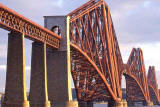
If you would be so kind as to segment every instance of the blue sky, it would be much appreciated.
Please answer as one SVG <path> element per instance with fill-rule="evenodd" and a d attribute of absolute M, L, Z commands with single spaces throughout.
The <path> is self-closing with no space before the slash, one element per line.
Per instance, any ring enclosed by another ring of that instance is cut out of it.
<path fill-rule="evenodd" d="M 160 86 L 160 35 L 159 37 L 160 32 L 159 27 L 160 29 L 160 1 L 158 0 L 106 0 L 106 3 L 109 5 L 114 25 L 118 40 L 122 55 L 124 62 L 126 62 L 133 47 L 140 47 L 143 51 L 146 68 L 146 72 L 148 70 L 148 66 L 151 65 L 155 65 L 156 69 L 157 77 L 159 84 L 159 88 Z M 75 9 L 79 6 L 88 1 L 88 0 L 53 0 L 1 0 L 0 3 L 1 3 L 26 17 L 43 26 L 43 20 L 44 22 L 43 16 L 60 15 L 65 15 Z M 0 91 L 3 91 L 5 86 L 5 78 L 7 51 L 7 34 L 8 32 L 2 29 L 0 29 L 0 38 L 1 36 L 0 43 Z M 26 66 L 27 82 L 27 86 L 29 90 L 29 82 L 31 53 L 31 41 L 27 40 L 25 40 L 26 52 Z"/>

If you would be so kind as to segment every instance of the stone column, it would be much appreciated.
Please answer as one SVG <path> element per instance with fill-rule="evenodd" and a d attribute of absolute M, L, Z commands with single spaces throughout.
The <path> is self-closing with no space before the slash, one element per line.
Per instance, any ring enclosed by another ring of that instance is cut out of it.
<path fill-rule="evenodd" d="M 24 35 L 14 32 L 10 32 L 8 38 L 8 48 L 7 65 L 6 83 L 5 94 L 4 101 L 2 105 L 2 107 L 29 107 L 29 102 L 27 100 L 26 89 L 25 72 L 25 57 L 24 40 Z"/>
<path fill-rule="evenodd" d="M 48 101 L 48 97 L 47 80 L 47 76 L 46 59 L 46 44 L 38 42 L 33 42 L 32 45 L 32 53 L 31 70 L 31 77 L 30 92 L 29 97 L 30 103 L 30 107 L 50 107 L 50 102 Z"/>
<path fill-rule="evenodd" d="M 46 16 L 45 19 L 45 27 L 46 27 L 51 30 L 52 27 L 57 26 L 61 29 L 61 33 L 62 38 L 59 50 L 53 50 L 49 48 L 48 47 L 47 53 L 47 57 L 48 83 L 48 89 L 49 99 L 51 102 L 51 106 L 54 107 L 78 107 L 78 102 L 72 100 L 71 80 L 71 65 L 70 54 L 70 50 L 69 31 L 69 17 L 63 16 Z"/>
<path fill-rule="evenodd" d="M 63 51 L 57 51 L 49 50 L 48 48 L 47 55 L 47 63 L 48 69 L 47 67 L 48 73 L 48 89 L 49 99 L 51 102 L 52 107 L 77 107 L 78 105 L 79 104 L 75 101 L 72 101 L 71 83 L 71 75 L 69 71 L 68 70 L 69 68 L 68 67 L 67 56 L 67 52 Z"/>

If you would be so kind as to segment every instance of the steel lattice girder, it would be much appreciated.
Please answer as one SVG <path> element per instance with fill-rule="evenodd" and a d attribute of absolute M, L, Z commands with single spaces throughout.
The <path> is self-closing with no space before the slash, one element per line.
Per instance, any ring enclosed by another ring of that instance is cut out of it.
<path fill-rule="evenodd" d="M 11 31 L 18 32 L 25 35 L 25 37 L 26 37 L 34 41 L 40 41 L 47 44 L 48 45 L 55 49 L 57 49 L 61 46 L 60 45 L 61 36 L 58 35 L 43 27 L 35 23 L 21 15 L 14 11 L 1 4 L 0 5 L 0 27 L 6 30 Z"/>
<path fill-rule="evenodd" d="M 152 100 L 154 104 L 160 104 L 160 99 L 158 86 L 156 76 L 155 67 L 154 66 L 150 66 L 148 71 L 148 75 L 147 75 L 149 90 L 151 102 Z"/>
<path fill-rule="evenodd" d="M 155 71 L 154 67 L 149 67 L 148 80 L 147 79 L 145 71 L 143 56 L 141 49 L 133 49 L 126 65 L 124 66 L 121 55 L 113 24 L 110 13 L 109 9 L 104 0 L 91 0 L 69 14 L 70 18 L 70 39 L 71 53 L 72 75 L 73 77 L 77 95 L 79 101 L 106 101 L 111 100 L 120 101 L 122 98 L 122 93 L 121 89 L 122 85 L 122 75 L 124 74 L 126 78 L 127 90 L 127 101 L 143 101 L 150 102 L 150 96 L 152 101 L 156 104 L 160 104 L 159 94 Z M 40 41 L 50 46 L 55 49 L 58 49 L 60 45 L 60 41 L 61 37 L 58 35 L 35 23 L 1 4 L 0 5 L 0 27 L 9 31 L 13 31 L 18 32 L 24 34 L 28 38 L 35 41 Z"/>
<path fill-rule="evenodd" d="M 113 100 L 117 101 L 121 100 L 122 95 L 121 88 L 121 76 L 123 68 L 123 63 L 120 52 L 118 43 L 114 29 L 113 24 L 109 10 L 108 6 L 106 4 L 103 0 L 95 1 L 96 0 L 91 0 L 69 14 L 67 15 L 71 17 L 70 22 L 70 38 L 71 50 L 72 70 L 72 74 L 79 102 L 80 101 L 102 101 Z"/>
<path fill-rule="evenodd" d="M 148 84 L 146 75 L 144 62 L 142 50 L 139 48 L 137 49 L 133 48 L 129 58 L 126 66 L 125 67 L 127 71 L 125 72 L 126 80 L 126 91 L 127 101 L 143 101 L 150 102 L 149 92 L 148 88 Z"/>

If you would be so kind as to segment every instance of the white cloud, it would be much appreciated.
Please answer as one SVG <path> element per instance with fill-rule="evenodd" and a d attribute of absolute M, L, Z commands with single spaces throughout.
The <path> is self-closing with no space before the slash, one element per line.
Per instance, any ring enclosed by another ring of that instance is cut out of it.
<path fill-rule="evenodd" d="M 146 66 L 146 70 L 148 70 L 148 67 L 151 66 L 155 66 L 157 71 L 160 71 L 160 61 L 159 57 L 160 53 L 160 42 L 156 42 L 158 43 L 141 43 L 133 44 L 131 43 L 127 45 L 128 44 L 121 44 L 120 47 L 122 55 L 124 62 L 125 64 L 127 61 L 129 56 L 132 49 L 133 48 L 141 48 L 143 52 L 143 55 Z"/>
<path fill-rule="evenodd" d="M 125 43 L 127 44 L 132 42 L 132 43 L 155 42 L 160 41 L 160 37 L 159 34 L 160 32 L 158 28 L 160 27 L 160 23 L 156 20 L 159 20 L 160 16 L 159 11 L 160 13 L 160 6 L 159 8 L 160 2 L 159 0 L 152 1 L 150 0 L 122 0 L 108 0 L 108 3 L 110 8 L 113 21 L 115 28 L 116 33 L 119 40 L 119 43 Z M 146 7 L 143 6 L 145 5 Z"/>
<path fill-rule="evenodd" d="M 6 69 L 6 65 L 0 65 L 0 71 L 5 71 Z"/>
<path fill-rule="evenodd" d="M 143 5 L 145 8 L 149 7 L 151 3 L 151 1 L 145 1 Z"/>
<path fill-rule="evenodd" d="M 0 58 L 2 58 L 7 57 L 7 45 L 0 44 Z"/>
<path fill-rule="evenodd" d="M 156 70 L 159 71 L 160 71 L 160 67 L 159 64 L 160 66 L 160 61 L 159 57 L 160 53 L 160 42 L 156 43 L 152 43 L 143 45 L 142 43 L 142 47 L 141 45 L 143 51 L 144 57 L 144 58 L 146 65 L 149 65 L 147 66 L 152 65 L 152 66 L 155 65 L 156 66 Z"/>
<path fill-rule="evenodd" d="M 52 1 L 52 6 L 57 7 L 58 7 L 62 8 L 63 6 L 63 2 L 65 1 L 61 0 L 55 0 L 57 1 Z"/>
<path fill-rule="evenodd" d="M 31 67 L 30 66 L 26 66 L 25 69 L 26 71 L 30 71 L 31 69 Z"/>

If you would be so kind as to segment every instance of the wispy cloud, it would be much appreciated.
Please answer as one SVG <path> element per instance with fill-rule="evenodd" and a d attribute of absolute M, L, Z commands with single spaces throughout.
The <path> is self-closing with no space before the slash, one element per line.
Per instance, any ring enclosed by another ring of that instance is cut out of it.
<path fill-rule="evenodd" d="M 7 57 L 7 46 L 2 44 L 0 44 L 0 58 Z"/>
<path fill-rule="evenodd" d="M 123 2 L 120 0 L 108 0 L 109 5 L 111 12 L 113 20 L 113 21 L 117 35 L 118 38 L 120 43 L 127 43 L 125 44 L 132 43 L 139 43 L 143 42 L 148 43 L 152 42 L 152 43 L 160 41 L 160 35 L 159 37 L 160 32 L 159 28 L 160 26 L 160 22 L 158 21 L 160 18 L 160 1 L 141 0 L 123 0 Z M 147 8 L 148 7 L 150 8 Z"/>

